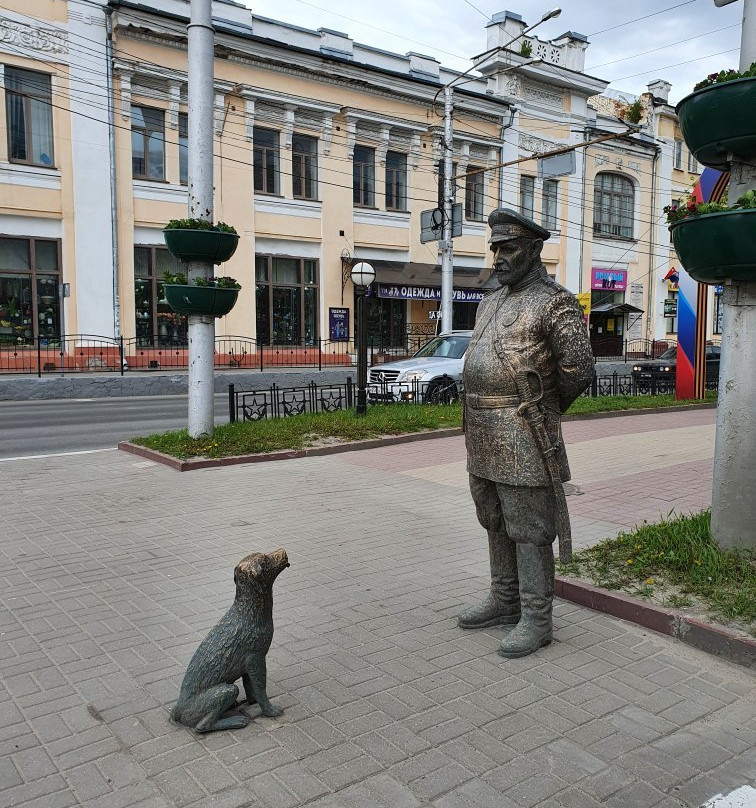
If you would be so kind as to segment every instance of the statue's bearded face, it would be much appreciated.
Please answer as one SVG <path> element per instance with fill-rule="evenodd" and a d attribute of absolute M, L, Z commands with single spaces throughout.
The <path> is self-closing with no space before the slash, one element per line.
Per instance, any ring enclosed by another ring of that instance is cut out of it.
<path fill-rule="evenodd" d="M 501 285 L 514 285 L 525 276 L 530 269 L 539 262 L 543 240 L 526 237 L 520 237 L 512 239 L 494 242 L 491 246 L 494 256 L 494 274 Z"/>

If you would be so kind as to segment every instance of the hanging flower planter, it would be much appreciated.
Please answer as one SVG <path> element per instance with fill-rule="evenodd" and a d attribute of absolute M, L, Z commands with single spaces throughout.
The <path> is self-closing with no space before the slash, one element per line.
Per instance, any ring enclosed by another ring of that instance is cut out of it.
<path fill-rule="evenodd" d="M 698 283 L 717 284 L 728 278 L 736 280 L 756 280 L 756 208 L 732 210 L 689 217 L 672 224 L 670 228 L 674 248 L 684 268 Z"/>
<path fill-rule="evenodd" d="M 176 313 L 188 315 L 202 315 L 220 317 L 230 312 L 236 302 L 239 290 L 235 288 L 223 288 L 215 286 L 203 286 L 172 284 L 164 284 L 163 288 L 167 302 Z"/>
<path fill-rule="evenodd" d="M 746 77 L 708 86 L 696 91 L 682 99 L 676 107 L 680 127 L 684 140 L 699 162 L 707 166 L 726 171 L 729 167 L 728 155 L 733 154 L 737 160 L 747 161 L 756 155 L 756 77 Z"/>
<path fill-rule="evenodd" d="M 202 261 L 217 264 L 227 261 L 234 253 L 237 247 L 239 238 L 238 234 L 211 230 L 187 229 L 165 229 L 164 234 L 166 244 L 171 254 L 181 261 Z"/>

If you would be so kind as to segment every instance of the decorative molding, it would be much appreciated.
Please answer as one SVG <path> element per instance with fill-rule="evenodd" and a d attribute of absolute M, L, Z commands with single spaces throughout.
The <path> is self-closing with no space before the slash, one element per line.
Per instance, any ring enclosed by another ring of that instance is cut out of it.
<path fill-rule="evenodd" d="M 121 115 L 124 120 L 130 120 L 131 114 L 131 96 L 132 90 L 131 83 L 133 74 L 129 71 L 121 70 L 120 75 L 121 103 Z"/>
<path fill-rule="evenodd" d="M 213 114 L 215 135 L 219 137 L 222 133 L 225 121 L 225 95 L 221 92 L 216 92 L 214 95 L 214 102 L 213 106 L 214 110 Z"/>
<path fill-rule="evenodd" d="M 609 156 L 601 154 L 597 154 L 595 157 L 595 164 L 600 165 L 609 164 L 610 160 Z"/>
<path fill-rule="evenodd" d="M 291 104 L 286 104 L 284 107 L 284 123 L 283 128 L 284 142 L 284 146 L 287 150 L 292 148 L 293 132 L 294 132 L 296 107 Z"/>
<path fill-rule="evenodd" d="M 0 41 L 19 47 L 48 53 L 65 55 L 69 53 L 68 33 L 63 31 L 15 21 L 7 20 L 0 20 Z"/>
<path fill-rule="evenodd" d="M 330 155 L 331 146 L 333 134 L 333 116 L 329 115 L 325 115 L 323 120 L 322 127 L 322 131 L 323 153 L 326 155 Z"/>
<path fill-rule="evenodd" d="M 519 132 L 519 140 L 518 144 L 520 149 L 529 153 L 535 154 L 549 151 L 558 147 L 560 144 L 539 137 L 526 132 Z"/>
<path fill-rule="evenodd" d="M 414 133 L 411 137 L 410 154 L 410 166 L 413 168 L 417 168 L 419 164 L 421 155 L 421 138 L 419 133 Z"/>
<path fill-rule="evenodd" d="M 537 84 L 528 82 L 523 85 L 523 97 L 527 100 L 538 102 L 552 107 L 563 108 L 563 93 L 554 91 L 549 85 Z"/>
<path fill-rule="evenodd" d="M 641 168 L 639 163 L 635 162 L 628 162 L 627 165 L 627 169 L 636 173 L 639 174 L 641 173 Z"/>
<path fill-rule="evenodd" d="M 59 169 L 47 168 L 4 162 L 0 162 L 0 183 L 9 185 L 53 189 L 59 190 L 61 186 L 61 174 Z"/>
<path fill-rule="evenodd" d="M 255 121 L 255 99 L 245 94 L 243 94 L 245 104 L 244 115 L 245 136 L 247 140 L 252 141 Z"/>
<path fill-rule="evenodd" d="M 178 129 L 178 124 L 182 82 L 173 81 L 169 81 L 169 92 L 170 100 L 168 109 L 167 122 L 169 127 L 173 129 Z"/>
<path fill-rule="evenodd" d="M 322 215 L 322 203 L 318 202 L 302 200 L 288 200 L 281 198 L 273 198 L 256 197 L 254 200 L 254 209 L 256 214 L 261 213 L 288 216 L 296 216 L 306 218 L 320 218 Z"/>
<path fill-rule="evenodd" d="M 187 204 L 188 192 L 187 186 L 177 184 L 175 185 L 158 182 L 154 182 L 139 180 L 132 180 L 134 198 L 155 201 Z"/>
<path fill-rule="evenodd" d="M 356 141 L 357 125 L 357 120 L 354 116 L 347 115 L 346 119 L 347 137 L 347 154 L 349 159 L 353 159 Z"/>
<path fill-rule="evenodd" d="M 516 75 L 512 75 L 504 77 L 500 77 L 502 82 L 502 90 L 504 94 L 520 98 L 523 96 L 523 83 L 521 77 Z"/>
<path fill-rule="evenodd" d="M 318 114 L 307 108 L 296 107 L 294 123 L 297 129 L 302 128 L 316 131 L 321 129 L 323 121 L 323 116 Z"/>
<path fill-rule="evenodd" d="M 460 151 L 457 164 L 457 168 L 455 173 L 461 180 L 463 175 L 467 172 L 467 168 L 469 164 L 470 156 L 470 143 L 462 143 L 460 146 Z"/>
<path fill-rule="evenodd" d="M 378 158 L 381 165 L 386 165 L 386 157 L 389 145 L 391 128 L 387 125 L 383 125 L 380 130 L 380 144 L 378 148 Z"/>

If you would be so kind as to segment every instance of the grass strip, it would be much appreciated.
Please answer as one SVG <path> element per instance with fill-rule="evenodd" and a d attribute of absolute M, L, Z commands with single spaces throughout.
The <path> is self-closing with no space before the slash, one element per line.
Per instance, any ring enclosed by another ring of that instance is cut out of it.
<path fill-rule="evenodd" d="M 372 405 L 365 416 L 357 417 L 353 410 L 301 415 L 256 421 L 240 422 L 217 426 L 212 437 L 191 439 L 185 429 L 132 438 L 130 442 L 182 459 L 198 457 L 212 458 L 305 448 L 325 443 L 344 442 L 439 429 L 461 427 L 461 408 L 460 404 L 444 405 Z M 568 409 L 569 414 L 676 406 L 682 403 L 703 403 L 699 401 L 678 401 L 672 395 L 653 396 L 604 396 L 596 398 L 580 398 Z"/>
<path fill-rule="evenodd" d="M 704 605 L 712 615 L 742 622 L 751 633 L 756 633 L 756 560 L 751 552 L 721 550 L 712 538 L 710 509 L 687 516 L 671 516 L 655 524 L 644 524 L 634 530 L 575 553 L 569 565 L 557 564 L 558 573 L 586 578 L 601 588 L 623 591 L 638 597 L 651 598 L 673 608 L 682 608 L 694 605 L 694 599 Z"/>

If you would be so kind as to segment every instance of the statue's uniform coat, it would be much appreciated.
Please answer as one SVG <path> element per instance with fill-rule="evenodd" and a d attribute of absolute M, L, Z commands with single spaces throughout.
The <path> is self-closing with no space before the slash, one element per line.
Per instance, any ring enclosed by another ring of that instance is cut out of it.
<path fill-rule="evenodd" d="M 469 474 L 515 487 L 546 487 L 550 484 L 542 458 L 529 425 L 517 411 L 518 388 L 512 373 L 499 356 L 500 351 L 516 352 L 527 367 L 537 372 L 542 379 L 544 391 L 543 402 L 548 432 L 557 449 L 557 457 L 563 482 L 571 478 L 560 430 L 560 415 L 590 384 L 593 373 L 593 359 L 582 312 L 574 296 L 548 276 L 544 267 L 539 266 L 514 287 L 504 287 L 488 295 L 479 306 L 474 332 L 466 355 L 464 381 L 466 399 L 465 427 Z M 476 397 L 512 396 L 513 403 L 499 407 L 479 407 L 474 404 Z"/>

